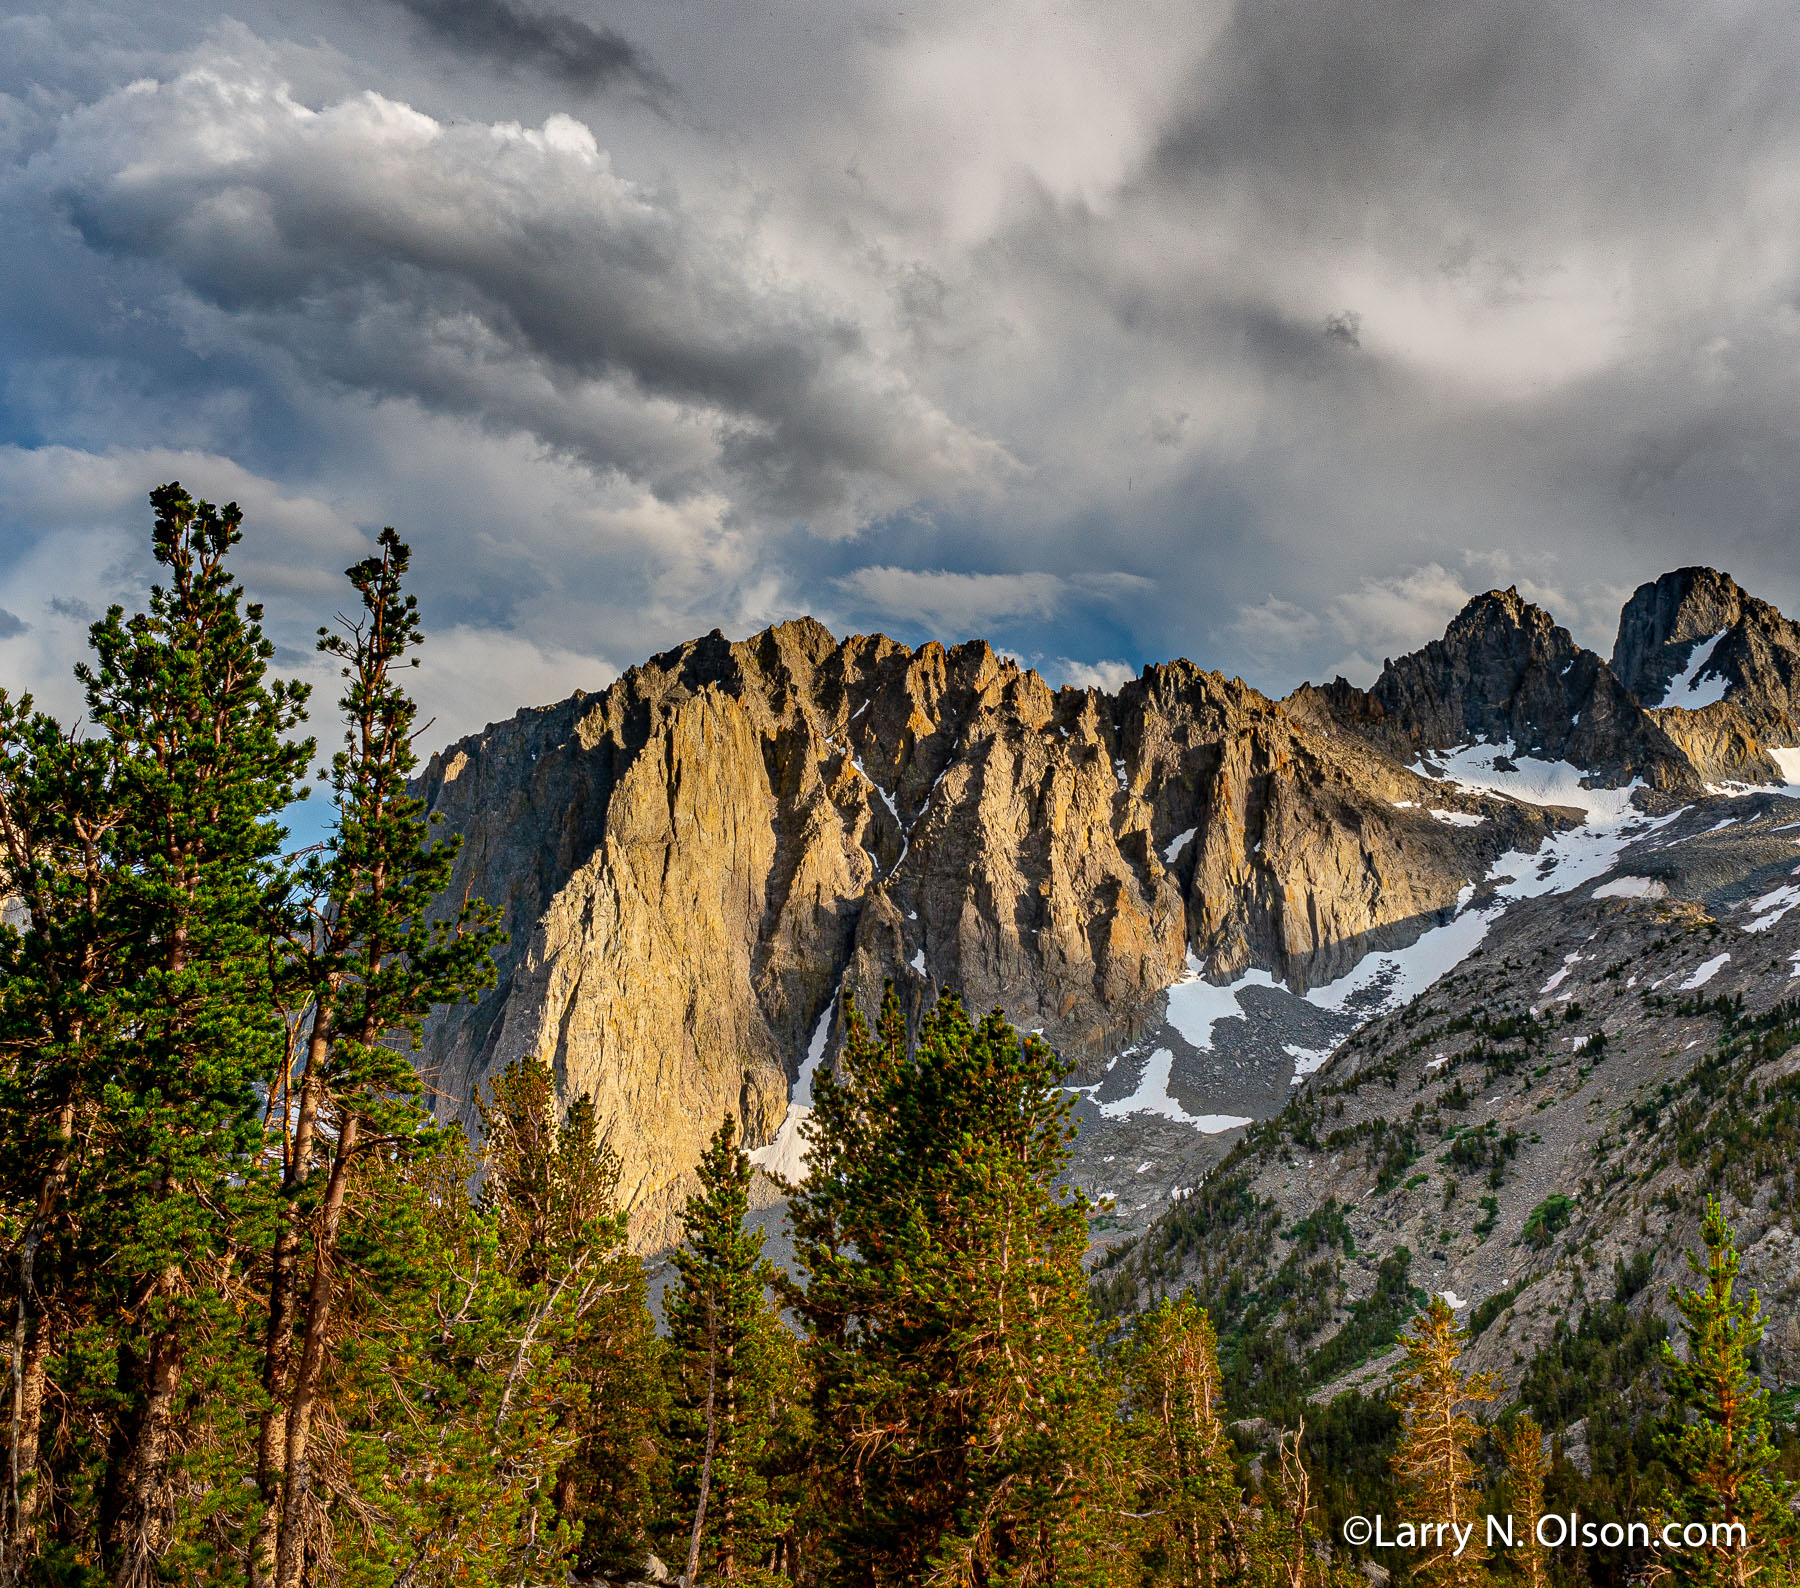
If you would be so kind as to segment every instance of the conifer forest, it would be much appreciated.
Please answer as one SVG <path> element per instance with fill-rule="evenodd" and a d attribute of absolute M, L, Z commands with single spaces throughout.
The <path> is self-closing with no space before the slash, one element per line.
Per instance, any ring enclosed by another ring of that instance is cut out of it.
<path fill-rule="evenodd" d="M 259 606 L 232 570 L 241 515 L 166 484 L 151 494 L 156 581 L 136 613 L 115 607 L 92 626 L 79 724 L 0 691 L 0 1323 L 6 1345 L 0 1584 L 66 1588 L 521 1588 L 625 1582 L 848 1588 L 1319 1588 L 1800 1584 L 1793 1405 L 1758 1375 L 1763 1320 L 1721 1200 L 1709 1200 L 1669 1327 L 1630 1303 L 1646 1280 L 1628 1269 L 1507 1386 L 1464 1361 L 1471 1320 L 1387 1262 L 1376 1294 L 1311 1365 L 1288 1359 L 1217 1268 L 1203 1287 L 1089 1272 L 1094 1207 L 1065 1174 L 1074 1132 L 1068 1065 L 1040 1038 L 945 991 L 915 1020 L 896 998 L 846 1014 L 842 1053 L 813 1079 L 806 1178 L 784 1188 L 794 1258 L 776 1266 L 751 1212 L 753 1168 L 736 1117 L 718 1118 L 666 1261 L 654 1272 L 630 1242 L 619 1166 L 591 1102 L 534 1055 L 499 1069 L 471 1101 L 481 1129 L 445 1122 L 416 1057 L 427 1017 L 483 994 L 502 935 L 496 910 L 449 887 L 459 840 L 434 828 L 416 791 L 420 727 L 407 679 L 425 638 L 396 532 L 348 570 L 343 619 L 317 638 L 341 685 L 331 706 L 280 676 Z M 281 816 L 311 784 L 336 811 L 328 838 L 294 851 Z M 1568 1514 L 1622 1529 L 1617 1550 L 1557 1548 Z M 1601 1458 L 1579 1471 L 1556 1436 L 1577 1401 Z M 1397 1346 L 1396 1369 L 1325 1400 L 1319 1386 Z M 1352 1524 L 1375 1517 L 1422 1540 L 1413 1549 L 1372 1546 Z"/>

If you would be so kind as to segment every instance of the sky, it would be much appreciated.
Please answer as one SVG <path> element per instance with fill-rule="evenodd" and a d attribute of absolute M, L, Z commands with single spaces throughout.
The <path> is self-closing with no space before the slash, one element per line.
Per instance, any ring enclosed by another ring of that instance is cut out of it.
<path fill-rule="evenodd" d="M 136 607 L 149 580 L 147 492 L 166 479 L 246 513 L 240 572 L 267 610 L 279 667 L 325 686 L 311 636 L 345 606 L 342 573 L 390 522 L 410 541 L 428 639 L 418 689 L 439 744 L 718 627 L 735 637 L 807 612 L 841 634 L 989 641 L 1060 683 L 1116 685 L 1146 663 L 1183 655 L 1277 693 L 1341 672 L 1358 683 L 1437 633 L 1471 593 L 1512 583 L 1604 654 L 1629 591 L 1673 567 L 1707 562 L 1791 613 L 1800 611 L 1800 32 L 1783 0 L 1299 0 L 864 4 L 862 0 L 284 0 L 67 3 L 0 9 L 0 685 L 70 713 L 87 623 L 113 601 Z"/>

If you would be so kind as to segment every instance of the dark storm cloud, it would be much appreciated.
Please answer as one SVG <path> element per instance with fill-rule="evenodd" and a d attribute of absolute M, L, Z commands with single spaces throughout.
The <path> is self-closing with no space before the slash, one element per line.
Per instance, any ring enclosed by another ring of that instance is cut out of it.
<path fill-rule="evenodd" d="M 1422 577 L 1432 601 L 1390 603 L 1360 642 L 1376 652 L 1418 643 L 1455 590 L 1522 578 L 1595 642 L 1610 637 L 1618 591 L 1674 562 L 1732 556 L 1778 601 L 1800 596 L 1792 550 L 1800 207 L 1793 179 L 1800 121 L 1789 87 L 1799 56 L 1788 7 L 1759 3 L 1704 10 L 1668 3 L 1421 5 L 1408 0 L 1236 4 L 1188 66 L 1140 160 L 1102 211 L 1049 202 L 1021 215 L 1005 241 L 1012 301 L 1028 276 L 1045 319 L 1098 306 L 1124 334 L 1083 351 L 1087 379 L 1127 370 L 1150 398 L 1140 432 L 1161 442 L 1169 411 L 1187 415 L 1166 468 L 1111 450 L 1136 482 L 1161 481 L 1163 509 L 1136 526 L 1169 567 L 1139 626 L 1151 651 L 1200 626 L 1221 666 L 1253 635 L 1265 640 L 1271 683 L 1353 661 L 1339 597 L 1361 584 Z M 1187 505 L 1226 491 L 1246 504 L 1251 531 L 1222 538 Z M 1289 621 L 1260 622 L 1273 600 Z M 1511 573 L 1486 565 L 1502 549 Z"/>
<path fill-rule="evenodd" d="M 1673 0 L 1601 0 L 1575 7 L 1544 0 L 1500 0 L 1473 6 L 1424 5 L 1405 0 L 1309 0 L 1304 4 L 1240 4 L 1191 77 L 1190 93 L 1159 139 L 1149 169 L 1163 181 L 1204 193 L 1209 184 L 1259 174 L 1261 203 L 1305 218 L 1306 229 L 1346 242 L 1394 230 L 1416 231 L 1457 217 L 1530 233 L 1571 224 L 1592 226 L 1669 207 L 1704 206 L 1722 181 L 1732 186 L 1734 159 L 1792 131 L 1794 117 L 1788 87 L 1794 51 L 1791 17 L 1784 6 L 1755 4 L 1697 12 Z M 1454 241 L 1441 261 L 1448 271 L 1458 267 Z"/>
<path fill-rule="evenodd" d="M 554 12 L 534 11 L 505 0 L 392 0 L 423 23 L 433 35 L 456 48 L 505 65 L 531 70 L 586 91 L 623 83 L 661 99 L 670 89 L 666 80 L 640 48 L 618 32 Z"/>
<path fill-rule="evenodd" d="M 0 608 L 0 639 L 16 637 L 29 631 L 30 627 L 25 621 L 4 608 Z"/>
<path fill-rule="evenodd" d="M 501 428 L 523 428 L 600 466 L 670 486 L 714 457 L 750 498 L 783 513 L 856 516 L 865 498 L 892 505 L 978 475 L 998 452 L 947 418 L 869 348 L 858 324 L 760 270 L 738 240 L 714 234 L 670 193 L 619 178 L 585 126 L 559 115 L 535 131 L 514 125 L 444 124 L 371 94 L 310 111 L 255 61 L 232 61 L 195 69 L 175 84 L 117 95 L 74 118 L 43 170 L 47 183 L 93 248 L 167 268 L 215 321 L 207 334 L 222 343 L 270 345 L 346 387 L 406 397 Z"/>

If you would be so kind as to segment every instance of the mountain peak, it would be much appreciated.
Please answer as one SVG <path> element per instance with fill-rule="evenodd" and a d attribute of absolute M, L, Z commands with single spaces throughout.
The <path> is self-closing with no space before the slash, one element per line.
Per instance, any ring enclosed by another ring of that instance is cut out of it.
<path fill-rule="evenodd" d="M 1625 782 L 1640 775 L 1661 788 L 1688 782 L 1679 754 L 1618 683 L 1602 658 L 1583 648 L 1546 612 L 1511 587 L 1475 596 L 1450 623 L 1443 638 L 1388 663 L 1368 693 L 1366 718 L 1383 724 L 1383 736 L 1413 751 L 1448 748 L 1474 740 L 1512 743 L 1519 753 L 1575 762 L 1608 781 Z"/>
<path fill-rule="evenodd" d="M 1676 570 L 1638 588 L 1623 609 L 1611 666 L 1622 682 L 1704 770 L 1710 761 L 1721 776 L 1767 777 L 1776 765 L 1768 751 L 1800 744 L 1800 626 L 1782 615 L 1775 607 L 1746 593 L 1729 575 L 1706 566 Z"/>
<path fill-rule="evenodd" d="M 1715 638 L 1739 624 L 1748 609 L 1761 609 L 1779 618 L 1772 608 L 1747 596 L 1730 575 L 1706 566 L 1678 568 L 1638 587 L 1622 610 L 1611 665 L 1621 682 L 1646 705 L 1679 704 L 1662 700 L 1668 685 L 1683 669 L 1696 642 Z"/>

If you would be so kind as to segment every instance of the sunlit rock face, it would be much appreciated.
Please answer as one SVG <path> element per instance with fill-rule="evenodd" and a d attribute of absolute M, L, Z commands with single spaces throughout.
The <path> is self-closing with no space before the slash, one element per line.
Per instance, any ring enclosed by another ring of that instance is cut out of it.
<path fill-rule="evenodd" d="M 1259 964 L 1297 987 L 1341 973 L 1372 945 L 1416 935 L 1505 849 L 1532 846 L 1548 827 L 1542 812 L 1437 788 L 1351 735 L 1296 717 L 1239 682 L 1180 663 L 1149 669 L 1117 694 L 1051 688 L 980 643 L 910 650 L 880 636 L 837 641 L 815 622 L 800 620 L 733 645 L 715 634 L 635 668 L 604 693 L 521 714 L 434 756 L 420 785 L 434 815 L 465 840 L 450 896 L 484 896 L 502 910 L 510 934 L 497 987 L 477 1006 L 433 1021 L 426 1054 L 446 1113 L 470 1119 L 476 1087 L 498 1067 L 527 1052 L 552 1060 L 565 1090 L 594 1096 L 645 1243 L 665 1238 L 705 1137 L 731 1111 L 752 1144 L 769 1141 L 783 1116 L 799 1053 L 839 989 L 871 1008 L 891 976 L 915 1010 L 945 985 L 1043 1034 L 1089 1075 L 1135 1041 L 1193 955 L 1218 980 Z M 1428 815 L 1447 802 L 1470 819 L 1458 826 Z"/>

